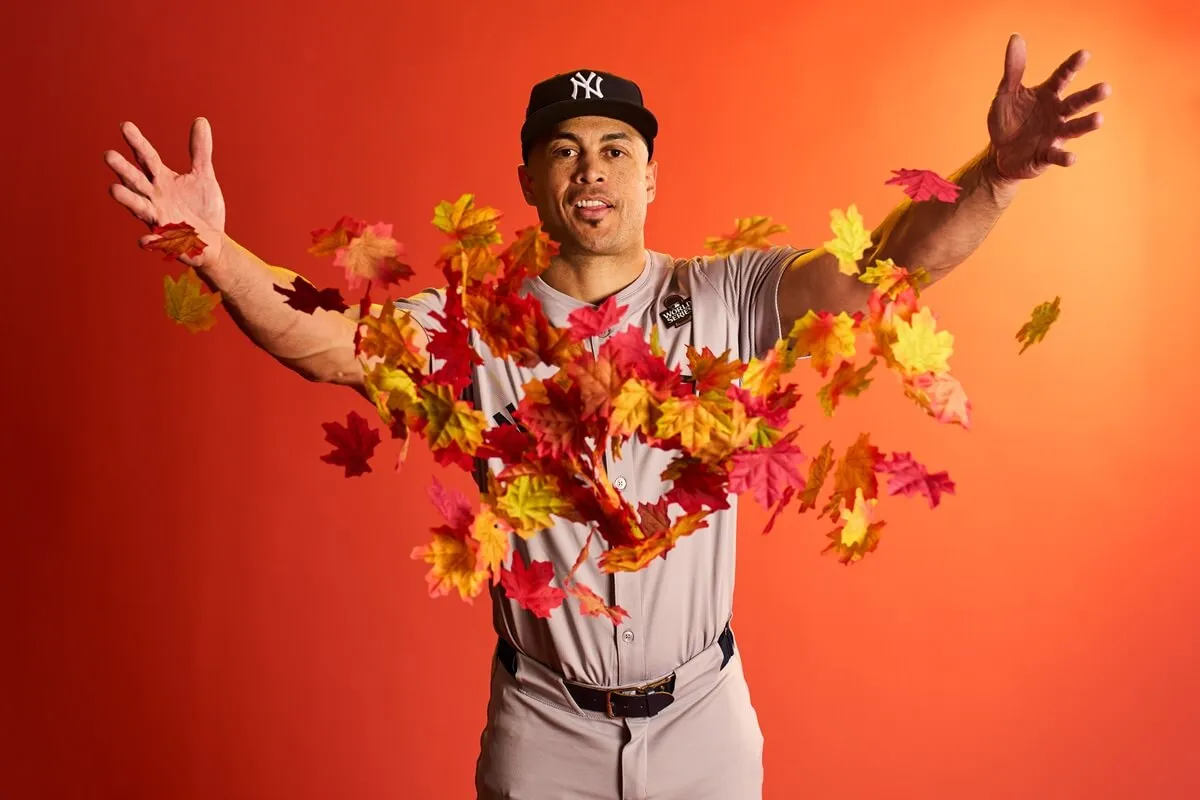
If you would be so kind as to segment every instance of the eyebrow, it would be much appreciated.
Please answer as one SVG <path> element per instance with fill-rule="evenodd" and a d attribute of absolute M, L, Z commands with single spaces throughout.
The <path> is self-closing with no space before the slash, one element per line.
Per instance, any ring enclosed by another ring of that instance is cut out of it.
<path fill-rule="evenodd" d="M 564 131 L 556 131 L 551 134 L 550 142 L 561 139 L 565 139 L 570 140 L 578 144 L 582 144 L 581 139 L 576 135 L 570 132 Z M 602 143 L 615 140 L 630 140 L 630 136 L 623 132 L 612 132 L 603 135 L 600 140 Z"/>

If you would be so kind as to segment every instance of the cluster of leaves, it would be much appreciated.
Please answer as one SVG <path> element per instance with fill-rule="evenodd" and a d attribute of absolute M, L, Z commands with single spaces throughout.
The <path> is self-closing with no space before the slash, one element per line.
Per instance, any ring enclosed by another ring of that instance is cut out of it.
<path fill-rule="evenodd" d="M 471 469 L 479 458 L 493 461 L 476 510 L 462 494 L 434 481 L 430 497 L 445 521 L 412 556 L 429 564 L 427 582 L 434 597 L 456 591 L 468 602 L 496 583 L 525 609 L 544 618 L 571 596 L 584 614 L 620 621 L 629 615 L 575 579 L 597 535 L 604 543 L 598 562 L 602 572 L 639 571 L 706 526 L 709 513 L 729 507 L 729 495 L 748 493 L 772 512 L 765 533 L 792 501 L 833 523 L 825 550 L 847 565 L 875 550 L 884 522 L 874 516 L 881 493 L 924 496 L 933 508 L 955 487 L 946 472 L 931 473 L 907 451 L 884 455 L 863 432 L 838 460 L 829 441 L 806 464 L 789 414 L 801 397 L 786 377 L 801 356 L 826 381 L 817 394 L 826 415 L 867 388 L 878 365 L 894 371 L 906 395 L 938 422 L 969 427 L 970 402 L 948 365 L 954 341 L 918 298 L 927 274 L 880 260 L 858 273 L 870 237 L 855 207 L 832 212 L 833 239 L 824 243 L 846 273 L 874 286 L 866 313 L 808 312 L 766 355 L 743 362 L 725 353 L 687 348 L 688 373 L 666 363 L 656 330 L 627 325 L 591 353 L 582 342 L 619 322 L 625 310 L 612 299 L 572 313 L 565 329 L 550 324 L 536 298 L 520 291 L 523 283 L 547 267 L 558 248 L 538 226 L 526 227 L 504 249 L 496 209 L 477 207 L 471 194 L 437 205 L 432 223 L 449 238 L 436 263 L 446 282 L 445 303 L 423 350 L 415 321 L 386 298 L 378 314 L 371 314 L 371 288 L 398 284 L 413 274 L 389 225 L 342 217 L 333 228 L 312 231 L 312 255 L 333 255 L 352 289 L 364 286 L 354 347 L 363 364 L 365 386 L 383 423 L 405 452 L 411 431 L 425 439 L 437 463 Z M 548 365 L 552 374 L 525 384 L 513 425 L 492 426 L 463 394 L 480 359 L 477 342 L 495 356 L 528 368 Z M 674 453 L 661 478 L 671 486 L 656 502 L 631 506 L 608 481 L 604 455 L 619 456 L 630 439 Z M 573 566 L 553 587 L 554 565 L 509 556 L 513 535 L 528 539 L 552 526 L 555 517 L 587 526 L 589 534 Z M 352 410 L 345 423 L 323 424 L 334 450 L 322 459 L 344 468 L 347 478 L 367 472 L 382 435 Z M 719 256 L 744 247 L 769 247 L 768 237 L 785 229 L 764 216 L 738 220 L 735 233 L 705 242 Z M 291 307 L 309 313 L 348 309 L 337 289 L 319 290 L 299 277 L 291 287 L 276 287 Z M 953 200 L 957 187 L 926 171 L 900 171 L 896 179 L 915 200 Z M 168 257 L 204 247 L 185 225 L 161 227 Z M 169 310 L 197 306 L 198 290 L 185 280 L 167 288 Z M 818 498 L 833 477 L 825 503 Z"/>

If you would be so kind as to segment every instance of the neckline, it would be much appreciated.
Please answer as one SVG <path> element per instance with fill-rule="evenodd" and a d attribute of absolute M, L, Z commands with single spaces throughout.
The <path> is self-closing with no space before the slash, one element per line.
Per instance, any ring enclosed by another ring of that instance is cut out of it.
<path fill-rule="evenodd" d="M 563 292 L 546 283 L 539 274 L 530 281 L 530 289 L 544 301 L 549 300 L 572 310 L 584 307 L 594 307 L 599 304 L 588 303 Z M 613 296 L 617 305 L 628 305 L 627 301 L 632 300 L 649 282 L 652 274 L 653 254 L 647 247 L 643 267 L 637 278 Z"/>

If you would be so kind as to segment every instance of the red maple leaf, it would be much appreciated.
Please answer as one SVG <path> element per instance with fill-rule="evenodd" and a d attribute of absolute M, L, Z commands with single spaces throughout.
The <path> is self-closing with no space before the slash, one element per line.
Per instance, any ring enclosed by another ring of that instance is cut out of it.
<path fill-rule="evenodd" d="M 428 491 L 430 499 L 446 521 L 447 525 L 455 535 L 464 536 L 469 535 L 474 516 L 467 498 L 459 491 L 453 487 L 447 488 L 440 483 L 434 476 Z"/>
<path fill-rule="evenodd" d="M 772 445 L 734 454 L 731 459 L 732 465 L 729 475 L 729 491 L 738 494 L 751 489 L 758 503 L 767 509 L 775 505 L 789 487 L 803 487 L 804 481 L 797 468 L 803 457 L 802 451 L 788 440 L 781 440 Z"/>
<path fill-rule="evenodd" d="M 687 514 L 698 512 L 708 508 L 714 510 L 728 508 L 727 472 L 718 467 L 707 464 L 695 458 L 686 457 L 674 460 L 663 472 L 661 476 L 662 480 L 673 480 L 673 486 L 664 496 L 670 502 L 678 503 Z"/>
<path fill-rule="evenodd" d="M 546 619 L 550 617 L 550 612 L 561 605 L 566 596 L 565 590 L 548 585 L 554 576 L 554 569 L 550 561 L 533 561 L 527 566 L 521 553 L 514 551 L 512 561 L 512 569 L 501 567 L 500 581 L 508 597 L 539 618 Z"/>
<path fill-rule="evenodd" d="M 317 290 L 314 285 L 301 276 L 297 275 L 290 289 L 285 287 L 275 286 L 275 291 L 287 297 L 286 304 L 299 311 L 311 314 L 318 308 L 336 312 L 344 312 L 348 307 L 337 288 L 330 288 Z"/>
<path fill-rule="evenodd" d="M 877 470 L 891 474 L 887 487 L 890 495 L 900 494 L 905 496 L 924 495 L 928 500 L 931 508 L 936 508 L 940 501 L 942 493 L 955 494 L 955 484 L 946 471 L 930 474 L 925 466 L 915 461 L 910 452 L 893 453 L 890 460 L 880 460 Z"/>
<path fill-rule="evenodd" d="M 888 179 L 884 184 L 897 184 L 905 186 L 905 193 L 916 202 L 926 201 L 932 198 L 951 203 L 955 202 L 961 187 L 954 183 L 941 178 L 936 172 L 920 169 L 900 169 L 891 171 L 896 177 Z"/>
<path fill-rule="evenodd" d="M 588 306 L 577 309 L 568 315 L 568 320 L 571 337 L 577 342 L 593 336 L 597 336 L 615 326 L 621 319 L 628 306 L 617 306 L 614 295 L 609 297 L 596 307 Z"/>
<path fill-rule="evenodd" d="M 365 419 L 353 410 L 347 413 L 348 426 L 337 422 L 326 422 L 321 424 L 326 433 L 326 440 L 336 447 L 331 453 L 320 456 L 321 460 L 331 464 L 345 466 L 345 477 L 351 477 L 373 471 L 368 462 L 381 440 L 379 431 L 370 427 Z"/>
<path fill-rule="evenodd" d="M 482 360 L 476 351 L 471 347 L 470 330 L 457 319 L 434 312 L 431 316 L 441 327 L 435 328 L 429 336 L 427 351 L 429 355 L 443 362 L 440 367 L 426 378 L 427 382 L 449 384 L 457 395 L 471 382 L 471 367 L 482 364 Z"/>
<path fill-rule="evenodd" d="M 779 502 L 768 521 L 763 531 L 763 535 L 770 533 L 774 526 L 776 521 L 783 509 L 789 505 L 796 493 L 796 487 L 790 484 L 784 491 Z"/>

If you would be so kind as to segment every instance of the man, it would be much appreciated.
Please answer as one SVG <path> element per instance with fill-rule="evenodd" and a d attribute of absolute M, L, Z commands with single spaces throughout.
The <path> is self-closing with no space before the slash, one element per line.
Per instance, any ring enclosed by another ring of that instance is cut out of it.
<path fill-rule="evenodd" d="M 708 530 L 682 540 L 669 556 L 636 573 L 603 574 L 592 557 L 580 570 L 579 579 L 631 614 L 619 625 L 562 608 L 547 621 L 525 612 L 498 587 L 493 590 L 494 626 L 499 638 L 491 676 L 491 694 L 475 779 L 479 798 L 759 798 L 762 790 L 762 738 L 731 627 L 737 503 L 731 497 L 730 508 L 711 515 Z M 669 365 L 686 365 L 686 346 L 731 352 L 743 360 L 763 353 L 809 309 L 853 311 L 863 306 L 872 287 L 840 272 L 835 255 L 783 246 L 713 258 L 678 259 L 645 248 L 643 223 L 658 186 L 653 150 L 658 125 L 636 84 L 611 73 L 581 70 L 553 76 L 532 88 L 521 137 L 524 162 L 517 170 L 522 192 L 561 251 L 544 272 L 524 287 L 540 301 L 552 324 L 565 325 L 568 313 L 614 295 L 627 312 L 618 324 L 585 343 L 594 353 L 603 340 L 629 326 L 658 327 Z M 122 128 L 143 167 L 141 171 L 110 150 L 105 158 L 122 179 L 111 194 L 147 224 L 186 220 L 211 246 L 189 262 L 224 297 L 226 308 L 256 344 L 308 379 L 346 384 L 365 396 L 362 366 L 354 356 L 355 312 L 303 314 L 285 305 L 273 286 L 290 284 L 295 273 L 265 264 L 224 235 L 224 206 L 211 169 L 211 131 L 201 117 L 192 129 L 193 172 L 176 176 L 130 123 Z M 951 178 L 963 188 L 956 202 L 903 203 L 875 230 L 860 267 L 886 257 L 903 266 L 923 266 L 936 282 L 973 251 L 1013 197 L 1018 182 L 1074 160 L 1058 146 L 1099 126 L 1099 114 L 1070 118 L 1109 93 L 1104 83 L 1062 99 L 1061 92 L 1088 56 L 1079 50 L 1038 87 L 1023 88 L 1024 43 L 1016 34 L 1009 40 L 1003 77 L 988 116 L 989 146 Z M 496 424 L 510 424 L 524 384 L 552 368 L 524 369 L 493 357 L 478 343 L 483 362 L 472 374 L 473 401 Z M 605 466 L 615 488 L 632 504 L 656 500 L 670 485 L 658 477 L 672 454 L 633 442 Z M 528 542 L 514 536 L 513 547 L 526 561 L 549 559 L 562 574 L 582 547 L 585 528 L 562 521 Z M 399 303 L 427 331 L 437 327 L 430 314 L 442 307 L 443 294 L 431 289 Z"/>

